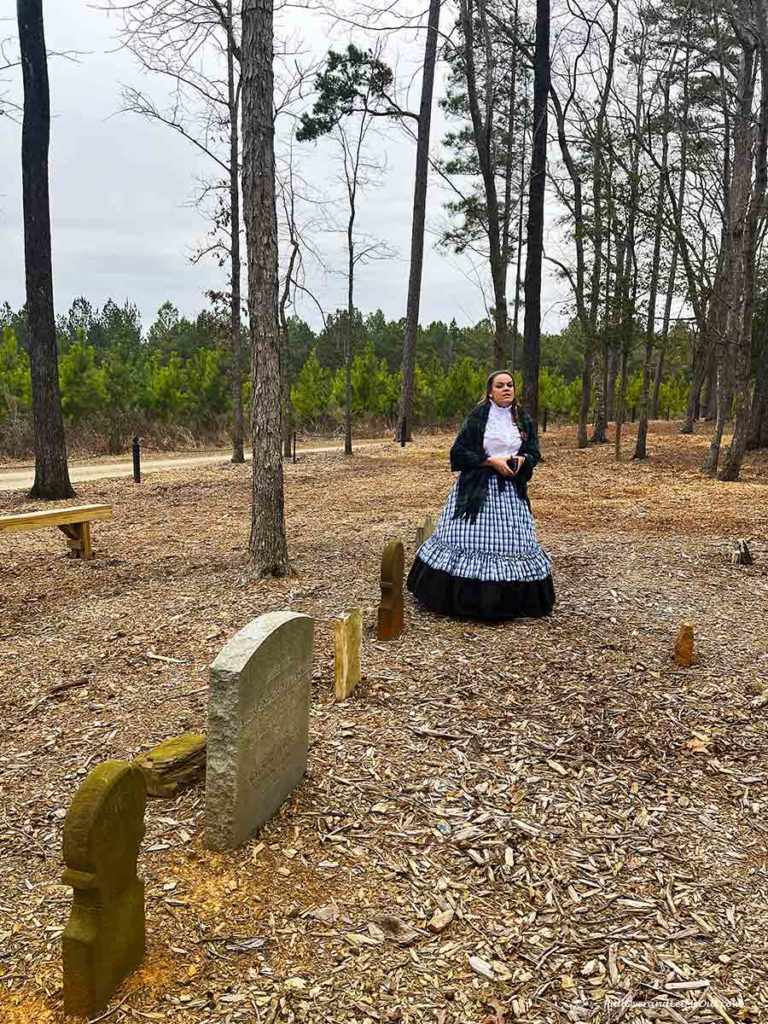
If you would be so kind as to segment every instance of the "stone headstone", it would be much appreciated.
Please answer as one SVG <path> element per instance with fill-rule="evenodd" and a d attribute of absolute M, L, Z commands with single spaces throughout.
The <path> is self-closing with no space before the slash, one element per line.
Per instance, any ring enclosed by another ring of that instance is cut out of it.
<path fill-rule="evenodd" d="M 403 588 L 404 564 L 404 550 L 402 542 L 393 540 L 386 545 L 382 558 L 381 575 L 381 599 L 378 611 L 377 640 L 387 640 L 396 638 L 403 629 L 404 621 Z"/>
<path fill-rule="evenodd" d="M 416 544 L 418 548 L 433 534 L 436 528 L 436 522 L 435 517 L 431 515 L 426 515 L 417 528 L 416 533 Z"/>
<path fill-rule="evenodd" d="M 232 638 L 212 664 L 208 715 L 206 785 L 206 844 L 215 849 L 231 849 L 239 846 L 273 816 L 301 779 L 306 770 L 313 647 L 313 619 L 286 610 L 261 615 Z"/>
<path fill-rule="evenodd" d="M 732 564 L 737 565 L 753 565 L 753 560 L 750 549 L 746 540 L 741 539 L 736 542 L 731 559 Z"/>
<path fill-rule="evenodd" d="M 676 664 L 680 667 L 691 667 L 693 660 L 694 636 L 693 624 L 689 623 L 684 623 L 680 628 L 677 635 L 674 651 L 674 659 Z"/>
<path fill-rule="evenodd" d="M 360 607 L 355 609 L 334 621 L 335 657 L 335 674 L 334 691 L 337 700 L 344 700 L 352 693 L 360 681 L 361 677 L 362 615 Z"/>
<path fill-rule="evenodd" d="M 205 774 L 206 752 L 206 739 L 204 734 L 186 733 L 179 736 L 169 738 L 153 748 L 137 756 L 134 762 L 140 769 L 144 776 L 148 795 L 159 797 L 174 796 L 180 787 L 201 780 Z"/>
<path fill-rule="evenodd" d="M 63 937 L 63 957 L 64 1005 L 66 1013 L 90 1017 L 101 1013 L 120 984 L 142 961 L 145 947 L 144 885 L 136 876 L 136 861 L 144 834 L 145 784 L 141 771 L 131 763 L 112 759 L 96 767 L 86 778 L 74 796 L 64 823 L 63 850 L 66 867 L 61 880 L 73 888 L 73 906 Z"/>

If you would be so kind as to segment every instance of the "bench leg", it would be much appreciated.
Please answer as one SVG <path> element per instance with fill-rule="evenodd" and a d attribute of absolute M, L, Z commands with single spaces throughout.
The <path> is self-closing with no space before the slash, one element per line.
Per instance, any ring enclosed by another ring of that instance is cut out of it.
<path fill-rule="evenodd" d="M 90 522 L 82 522 L 84 523 L 62 525 L 58 528 L 64 533 L 67 538 L 67 544 L 70 550 L 69 555 L 73 558 L 89 559 L 93 558 L 93 554 L 90 527 Z"/>

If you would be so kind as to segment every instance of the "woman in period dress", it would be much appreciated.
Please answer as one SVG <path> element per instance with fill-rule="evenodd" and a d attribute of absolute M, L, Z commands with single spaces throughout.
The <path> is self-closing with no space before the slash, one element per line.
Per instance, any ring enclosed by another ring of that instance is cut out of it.
<path fill-rule="evenodd" d="M 406 584 L 420 602 L 434 612 L 466 618 L 494 620 L 548 615 L 555 601 L 550 558 L 538 543 L 526 486 L 540 457 L 534 421 L 517 405 L 513 376 L 506 371 L 496 371 L 488 377 L 485 400 L 472 409 L 461 427 L 450 453 L 451 470 L 461 473 L 449 495 L 433 535 L 419 548 Z"/>

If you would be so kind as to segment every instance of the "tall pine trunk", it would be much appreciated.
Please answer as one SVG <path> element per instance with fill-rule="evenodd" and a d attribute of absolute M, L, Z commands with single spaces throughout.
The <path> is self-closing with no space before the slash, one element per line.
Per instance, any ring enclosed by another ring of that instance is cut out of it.
<path fill-rule="evenodd" d="M 537 0 L 534 60 L 533 133 L 529 196 L 525 285 L 523 395 L 527 410 L 534 420 L 538 419 L 541 328 L 541 291 L 547 148 L 547 112 L 550 81 L 550 0 Z"/>
<path fill-rule="evenodd" d="M 755 449 L 768 447 L 768 299 L 765 304 L 763 332 L 752 408 L 750 433 L 748 448 Z"/>
<path fill-rule="evenodd" d="M 475 56 L 475 19 L 474 0 L 460 0 L 459 6 L 462 36 L 466 92 L 472 128 L 472 135 L 477 155 L 480 173 L 483 183 L 486 215 L 490 274 L 494 297 L 493 363 L 496 368 L 503 367 L 506 360 L 508 328 L 506 289 L 507 268 L 504 263 L 502 247 L 502 222 L 496 184 L 496 166 L 493 133 L 493 108 L 487 97 L 484 112 L 480 108 L 477 72 Z M 477 16 L 485 45 L 486 57 L 486 79 L 490 81 L 492 50 L 485 8 L 482 0 L 477 5 Z"/>
<path fill-rule="evenodd" d="M 48 157 L 50 130 L 49 90 L 42 4 L 42 0 L 17 0 L 17 13 L 24 92 L 22 140 L 22 169 L 26 288 L 35 447 L 35 478 L 30 496 L 52 500 L 74 496 L 69 476 L 59 382 L 53 295 L 49 196 Z"/>
<path fill-rule="evenodd" d="M 289 569 L 284 517 L 284 487 L 281 451 L 280 374 L 278 318 L 278 258 L 275 192 L 273 97 L 273 8 L 270 0 L 245 0 L 243 7 L 242 72 L 243 163 L 243 205 L 248 257 L 248 290 L 252 354 L 252 385 L 251 420 L 253 455 L 253 502 L 249 550 L 257 572 L 261 575 L 285 575 Z"/>
<path fill-rule="evenodd" d="M 230 265 L 231 287 L 230 291 L 231 365 L 232 421 L 232 463 L 244 463 L 244 431 L 242 394 L 243 376 L 243 348 L 241 332 L 241 290 L 239 133 L 238 129 L 239 111 L 239 85 L 236 81 L 236 60 L 234 52 L 234 24 L 232 0 L 227 0 L 228 31 L 227 36 L 228 101 L 230 125 L 230 155 L 229 172 L 231 237 L 230 242 Z"/>
<path fill-rule="evenodd" d="M 751 155 L 755 168 L 754 179 L 746 208 L 746 213 L 740 251 L 742 288 L 739 315 L 738 343 L 735 347 L 733 364 L 734 368 L 734 433 L 724 458 L 719 478 L 728 481 L 738 480 L 750 435 L 752 419 L 752 402 L 751 365 L 755 283 L 755 266 L 760 224 L 765 215 L 765 200 L 768 183 L 768 50 L 768 24 L 763 3 L 753 6 L 759 42 L 758 55 L 761 84 L 757 133 L 750 131 Z M 734 179 L 738 175 L 735 159 L 734 164 Z M 740 147 L 735 146 L 735 152 L 739 153 Z M 750 101 L 749 114 L 753 114 Z"/>
<path fill-rule="evenodd" d="M 415 171 L 410 265 L 402 366 L 402 387 L 398 433 L 398 440 L 410 440 L 414 387 L 417 337 L 423 268 L 424 239 L 428 177 L 430 132 L 441 0 L 430 0 L 417 136 L 416 164 Z"/>

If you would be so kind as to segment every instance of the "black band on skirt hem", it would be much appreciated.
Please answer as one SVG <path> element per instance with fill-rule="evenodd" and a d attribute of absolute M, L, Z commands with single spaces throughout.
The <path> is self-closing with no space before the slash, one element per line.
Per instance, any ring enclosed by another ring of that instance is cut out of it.
<path fill-rule="evenodd" d="M 550 614 L 555 602 L 555 593 L 551 574 L 543 580 L 499 582 L 457 577 L 443 570 L 435 569 L 427 565 L 417 556 L 406 579 L 408 588 L 417 600 L 432 611 L 440 614 L 469 619 L 500 620 L 522 617 L 541 617 Z"/>

